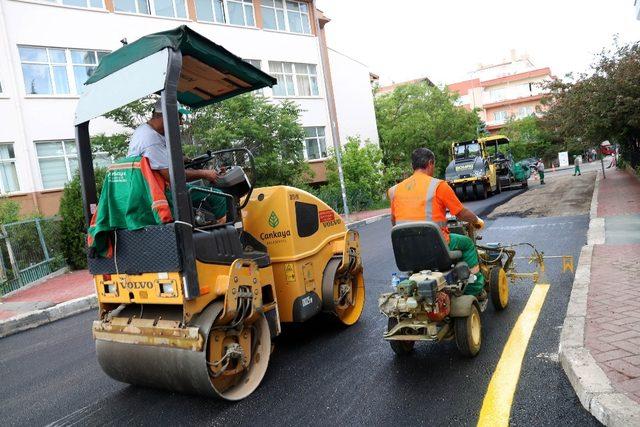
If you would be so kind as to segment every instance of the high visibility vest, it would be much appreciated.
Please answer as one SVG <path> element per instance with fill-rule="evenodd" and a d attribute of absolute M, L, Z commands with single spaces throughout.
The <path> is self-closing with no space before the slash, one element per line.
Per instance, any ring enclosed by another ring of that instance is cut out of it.
<path fill-rule="evenodd" d="M 443 181 L 420 172 L 416 172 L 410 177 L 389 189 L 388 194 L 390 200 L 392 213 L 397 223 L 420 221 L 431 221 L 439 225 L 447 242 L 449 239 L 449 231 L 447 227 L 446 212 L 444 204 L 436 202 L 436 191 L 438 187 Z"/>

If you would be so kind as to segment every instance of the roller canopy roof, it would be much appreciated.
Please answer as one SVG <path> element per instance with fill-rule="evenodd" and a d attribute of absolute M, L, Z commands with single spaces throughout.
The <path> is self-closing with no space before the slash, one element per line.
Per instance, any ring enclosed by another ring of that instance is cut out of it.
<path fill-rule="evenodd" d="M 220 101 L 240 94 L 276 84 L 276 79 L 239 58 L 221 46 L 185 26 L 181 26 L 174 29 L 147 35 L 103 57 L 94 73 L 85 84 L 89 87 L 114 74 L 136 63 L 153 56 L 166 49 L 182 52 L 182 69 L 178 85 L 178 100 L 181 104 L 196 108 Z"/>

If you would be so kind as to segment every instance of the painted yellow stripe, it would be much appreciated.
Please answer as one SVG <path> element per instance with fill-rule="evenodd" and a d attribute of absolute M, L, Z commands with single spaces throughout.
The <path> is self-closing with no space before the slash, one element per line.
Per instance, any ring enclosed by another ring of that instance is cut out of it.
<path fill-rule="evenodd" d="M 488 387 L 480 414 L 478 426 L 508 426 L 512 403 L 517 386 L 524 356 L 532 333 L 543 305 L 549 288 L 549 284 L 538 284 L 534 288 L 530 297 L 523 311 L 520 315 L 509 337 Z"/>

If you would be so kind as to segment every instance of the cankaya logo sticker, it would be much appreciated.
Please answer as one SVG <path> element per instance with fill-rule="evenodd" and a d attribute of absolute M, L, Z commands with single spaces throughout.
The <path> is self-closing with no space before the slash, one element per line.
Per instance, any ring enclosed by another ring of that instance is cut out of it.
<path fill-rule="evenodd" d="M 260 235 L 260 239 L 263 240 L 276 239 L 280 239 L 285 238 L 291 236 L 291 231 L 289 230 L 283 230 L 281 231 L 276 231 L 265 233 L 261 233 Z"/>
<path fill-rule="evenodd" d="M 268 219 L 268 224 L 273 228 L 277 227 L 279 224 L 279 219 L 275 213 L 275 211 L 272 211 Z"/>

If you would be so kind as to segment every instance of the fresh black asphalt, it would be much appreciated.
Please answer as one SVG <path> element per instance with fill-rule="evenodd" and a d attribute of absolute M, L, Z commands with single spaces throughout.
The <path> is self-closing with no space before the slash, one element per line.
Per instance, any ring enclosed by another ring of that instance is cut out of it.
<path fill-rule="evenodd" d="M 319 317 L 305 324 L 285 327 L 282 335 L 276 341 L 267 375 L 258 390 L 241 402 L 231 403 L 131 386 L 113 381 L 103 373 L 97 363 L 90 328 L 95 312 L 85 313 L 0 340 L 0 418 L 5 425 L 231 425 L 416 425 L 476 425 L 487 387 L 508 337 L 533 288 L 529 281 L 512 285 L 510 305 L 506 311 L 497 313 L 489 306 L 482 316 L 484 339 L 482 352 L 475 359 L 465 359 L 459 355 L 453 343 L 419 344 L 413 354 L 404 358 L 397 357 L 381 337 L 387 321 L 377 310 L 377 294 L 388 290 L 391 273 L 396 269 L 389 239 L 390 223 L 384 220 L 360 228 L 367 290 L 367 302 L 361 321 L 349 328 L 340 327 L 331 318 Z M 527 350 L 512 410 L 511 425 L 597 425 L 596 421 L 582 408 L 557 361 L 559 335 L 571 288 L 572 274 L 561 272 L 561 260 L 549 260 L 546 273 L 551 286 Z M 537 219 L 506 217 L 487 222 L 483 242 L 500 241 L 507 243 L 529 241 L 549 255 L 572 254 L 577 261 L 580 249 L 586 242 L 587 216 Z M 516 192 L 505 192 L 486 201 L 470 202 L 468 206 L 485 216 L 495 204 L 514 196 Z M 527 262 L 522 260 L 523 271 L 528 270 Z"/>

